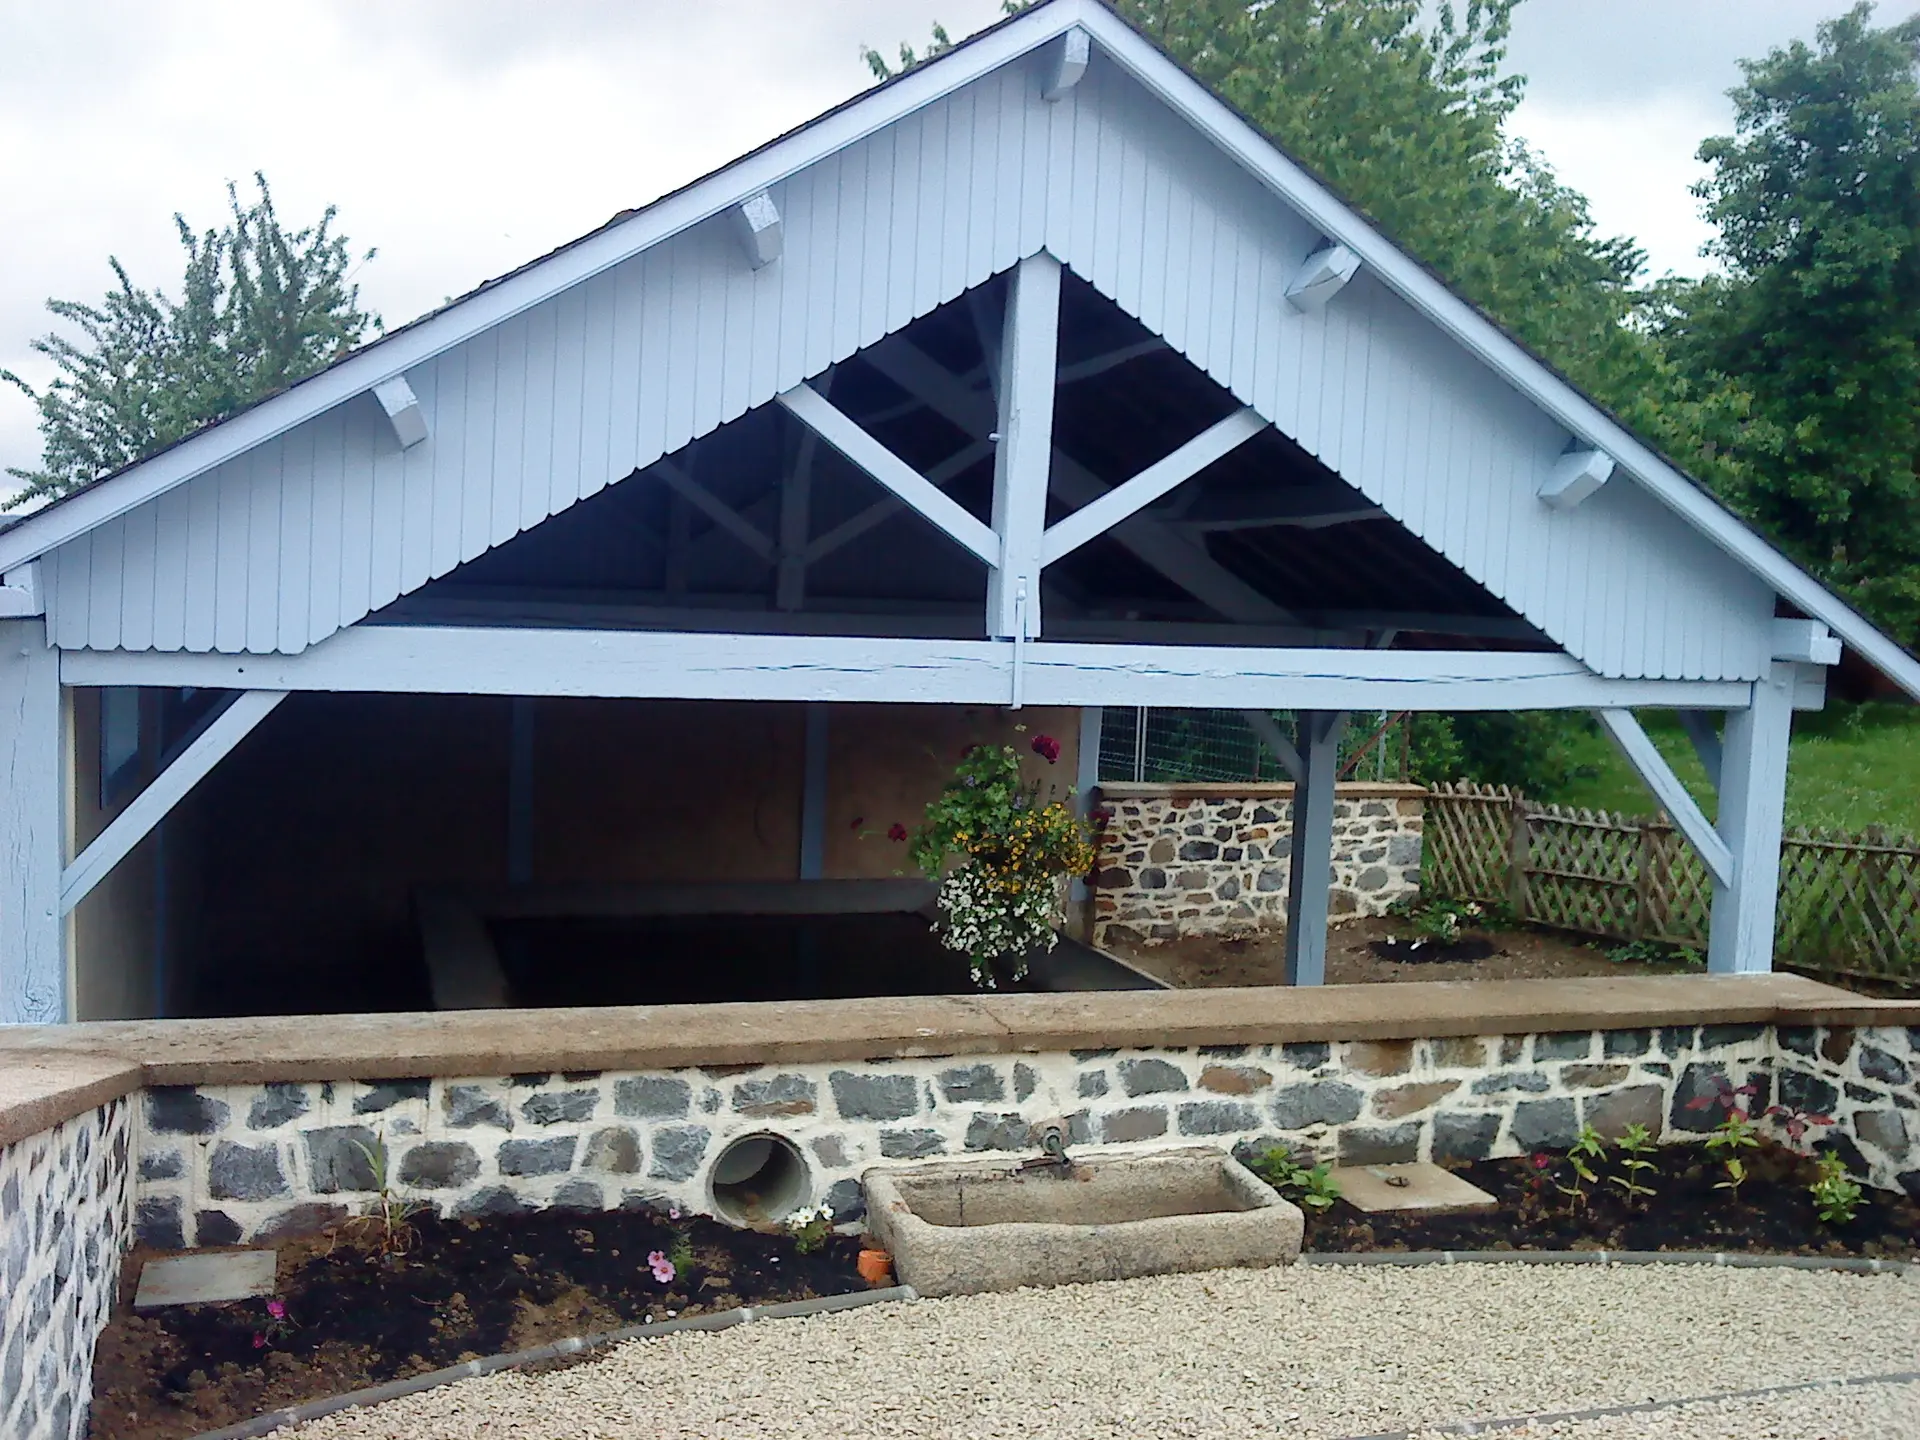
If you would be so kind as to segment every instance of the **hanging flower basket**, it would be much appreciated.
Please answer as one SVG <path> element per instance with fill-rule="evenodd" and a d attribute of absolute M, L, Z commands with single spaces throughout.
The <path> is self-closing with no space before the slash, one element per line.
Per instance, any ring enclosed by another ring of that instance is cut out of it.
<path fill-rule="evenodd" d="M 909 840 L 909 855 L 925 875 L 938 882 L 935 929 L 944 946 L 967 955 L 975 984 L 986 988 L 1025 978 L 1030 954 L 1051 950 L 1057 942 L 1056 924 L 1065 880 L 1089 872 L 1096 856 L 1087 828 L 1065 798 L 1043 798 L 1043 779 L 1024 780 L 1016 748 L 1005 744 L 971 746 Z M 1029 744 L 1034 754 L 1051 766 L 1061 753 L 1057 740 L 1038 734 Z"/>

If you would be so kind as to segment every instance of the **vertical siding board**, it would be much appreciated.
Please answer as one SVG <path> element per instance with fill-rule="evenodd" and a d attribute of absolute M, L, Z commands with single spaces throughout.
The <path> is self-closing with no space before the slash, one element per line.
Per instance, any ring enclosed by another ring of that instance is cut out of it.
<path fill-rule="evenodd" d="M 845 154 L 841 159 L 836 242 L 832 248 L 835 263 L 831 305 L 823 331 L 827 346 L 820 368 L 848 357 L 859 348 L 862 297 L 865 287 L 866 172 L 864 155 L 856 151 Z"/>
<path fill-rule="evenodd" d="M 773 302 L 777 307 L 778 373 L 773 390 L 789 388 L 796 376 L 804 378 L 812 270 L 820 263 L 820 252 L 830 247 L 830 237 L 823 236 L 819 213 L 820 189 L 817 168 L 794 178 L 787 186 L 783 255 L 778 265 L 782 272 Z"/>
<path fill-rule="evenodd" d="M 49 584 L 47 614 L 48 633 L 52 643 L 60 648 L 73 649 L 85 648 L 88 639 L 87 596 L 90 535 L 82 535 L 57 548 L 45 557 L 43 573 Z"/>
<path fill-rule="evenodd" d="M 928 107 L 920 116 L 920 154 L 917 165 L 919 225 L 914 239 L 916 254 L 913 313 L 917 316 L 933 310 L 944 290 L 942 272 L 943 237 L 948 225 L 946 186 L 942 179 L 946 158 L 946 134 L 950 119 L 950 105 L 944 101 Z"/>
<path fill-rule="evenodd" d="M 1021 245 L 1026 228 L 1027 180 L 1025 162 L 1028 122 L 1026 97 L 1012 72 L 996 77 L 995 103 L 1001 115 L 996 166 L 996 213 L 990 269 L 995 274 L 1011 268 L 1026 253 Z"/>
<path fill-rule="evenodd" d="M 153 621 L 148 644 L 157 651 L 178 651 L 185 642 L 185 599 L 191 504 L 191 482 L 166 493 L 155 502 L 156 518 Z"/>
<path fill-rule="evenodd" d="M 1111 289 L 1111 276 L 1098 268 L 1096 239 L 1100 218 L 1101 109 L 1090 94 L 1083 105 L 1080 85 L 1057 103 L 1071 130 L 1071 155 L 1068 179 L 1071 195 L 1067 213 L 1066 250 L 1075 257 L 1083 275 L 1101 274 L 1101 288 Z"/>
<path fill-rule="evenodd" d="M 1020 211 L 1018 224 L 1017 259 L 1036 253 L 1045 246 L 1051 193 L 1055 180 L 1051 136 L 1053 106 L 1022 96 L 1020 101 L 1021 127 Z"/>
<path fill-rule="evenodd" d="M 437 386 L 441 370 L 438 364 L 425 364 L 410 375 L 410 382 L 429 422 L 429 439 L 407 453 L 403 474 L 401 549 L 396 593 L 408 593 L 432 577 L 433 506 L 436 470 L 436 452 L 441 441 Z"/>
<path fill-rule="evenodd" d="M 923 117 L 915 115 L 902 122 L 889 137 L 893 166 L 888 182 L 891 190 L 890 209 L 895 226 L 888 239 L 886 330 L 888 334 L 905 326 L 918 313 L 915 306 L 917 242 L 921 227 L 921 183 L 916 164 L 924 152 Z"/>
<path fill-rule="evenodd" d="M 555 306 L 553 383 L 551 407 L 552 427 L 545 511 L 550 516 L 568 508 L 581 493 L 585 482 L 582 467 L 586 366 L 588 287 L 582 285 L 558 298 Z"/>
<path fill-rule="evenodd" d="M 1057 102 L 1042 102 L 1046 112 L 1049 179 L 1044 245 L 1055 257 L 1071 264 L 1066 258 L 1072 254 L 1071 225 L 1075 183 L 1073 146 L 1075 137 L 1076 101 L 1070 91 L 1067 97 Z"/>
<path fill-rule="evenodd" d="M 609 375 L 608 484 L 632 472 L 644 452 L 656 457 L 664 424 L 665 378 L 662 367 L 654 363 L 664 350 L 666 311 L 647 304 L 650 287 L 669 263 L 666 252 L 671 242 L 618 266 L 613 301 L 613 328 Z"/>
<path fill-rule="evenodd" d="M 616 462 L 610 449 L 613 401 L 615 322 L 619 282 L 617 273 L 599 275 L 582 287 L 583 326 L 581 386 L 578 433 L 579 448 L 577 497 L 588 498 L 627 470 Z"/>
<path fill-rule="evenodd" d="M 156 583 L 159 531 L 159 506 L 154 502 L 136 508 L 122 517 L 125 548 L 119 621 L 114 643 L 126 650 L 146 650 L 151 648 L 155 626 Z"/>
<path fill-rule="evenodd" d="M 806 276 L 805 307 L 801 324 L 798 377 L 817 377 L 833 359 L 833 321 L 842 257 L 839 253 L 840 219 L 845 201 L 840 157 L 833 157 L 824 165 L 815 189 L 814 235 L 816 239 Z"/>
<path fill-rule="evenodd" d="M 433 415 L 431 533 L 429 542 L 431 574 L 444 575 L 460 564 L 465 504 L 466 461 L 468 450 L 468 380 L 472 347 L 462 346 L 435 361 L 435 409 Z M 338 535 L 344 524 L 344 498 L 342 494 L 341 521 L 335 526 Z M 335 440 L 344 463 L 344 435 Z"/>
<path fill-rule="evenodd" d="M 857 306 L 858 320 L 855 349 L 868 347 L 888 333 L 895 220 L 893 210 L 894 192 L 892 178 L 897 167 L 894 134 L 890 131 L 872 137 L 863 145 L 865 213 L 860 245 L 863 254 L 862 279 Z"/>
<path fill-rule="evenodd" d="M 259 457 L 256 450 L 223 465 L 217 470 L 219 502 L 213 647 L 224 654 L 245 650 L 249 513 L 251 472 Z"/>
<path fill-rule="evenodd" d="M 459 561 L 471 560 L 487 548 L 492 515 L 492 497 L 495 480 L 493 427 L 497 404 L 500 331 L 496 329 L 477 337 L 467 345 L 465 449 L 462 471 L 461 515 Z M 350 485 L 348 531 L 354 533 L 356 507 Z"/>
<path fill-rule="evenodd" d="M 635 456 L 635 462 L 678 451 L 692 435 L 698 362 L 709 358 L 700 353 L 698 256 L 684 234 L 666 246 L 666 265 L 658 282 L 651 272 L 643 301 L 649 316 L 658 311 L 665 323 L 648 326 L 649 334 L 659 341 L 658 351 L 649 349 L 643 357 L 640 380 L 643 389 L 652 382 L 662 396 L 658 434 L 643 438 Z"/>
<path fill-rule="evenodd" d="M 344 458 L 338 602 L 338 622 L 343 625 L 354 623 L 368 612 L 370 605 L 374 513 L 372 430 L 353 425 L 345 412 L 339 418 L 342 454 Z M 473 445 L 470 433 L 467 443 Z"/>
<path fill-rule="evenodd" d="M 946 98 L 947 121 L 942 174 L 946 222 L 940 235 L 940 295 L 953 296 L 966 290 L 969 272 L 968 255 L 971 199 L 975 96 L 971 89 L 963 89 Z"/>
<path fill-rule="evenodd" d="M 348 407 L 343 415 L 348 428 L 364 433 L 372 474 L 369 496 L 372 518 L 367 572 L 368 588 L 365 603 L 368 610 L 379 608 L 401 593 L 400 574 L 404 534 L 405 473 L 408 460 L 388 426 L 380 422 L 371 407 Z"/>
<path fill-rule="evenodd" d="M 88 608 L 87 643 L 94 648 L 113 648 L 119 644 L 123 618 L 123 583 L 126 575 L 127 525 L 125 517 L 118 517 L 96 528 L 92 535 L 91 578 Z"/>
<path fill-rule="evenodd" d="M 310 530 L 309 539 L 306 643 L 312 644 L 334 632 L 340 624 L 340 569 L 343 531 L 346 457 L 344 441 L 343 411 L 337 409 L 313 422 L 314 446 L 311 463 Z M 444 375 L 443 362 L 435 366 L 436 375 Z M 437 433 L 433 443 L 438 450 L 442 439 Z"/>
<path fill-rule="evenodd" d="M 531 377 L 528 360 L 528 316 L 522 313 L 498 327 L 498 344 L 495 363 L 496 377 L 492 409 L 493 484 L 486 519 L 486 546 L 498 545 L 518 531 L 521 506 L 521 490 L 525 472 L 527 410 Z"/>
<path fill-rule="evenodd" d="M 966 288 L 977 287 L 994 273 L 994 247 L 1000 179 L 998 171 L 1000 155 L 1001 98 L 998 85 L 976 83 L 967 89 L 973 117 L 968 133 L 966 252 L 961 281 Z"/>
<path fill-rule="evenodd" d="M 204 652 L 214 648 L 219 577 L 219 523 L 223 477 L 228 465 L 197 478 L 187 484 L 190 505 L 183 617 L 183 648 Z"/>
<path fill-rule="evenodd" d="M 312 544 L 314 490 L 312 482 L 315 454 L 315 426 L 309 423 L 293 429 L 281 440 L 282 480 L 276 548 L 277 572 L 270 582 L 277 595 L 277 614 L 272 649 L 294 654 L 305 647 L 308 628 L 309 577 L 313 557 Z M 373 402 L 363 399 L 357 403 L 370 410 L 375 408 Z"/>
<path fill-rule="evenodd" d="M 525 399 L 521 428 L 524 438 L 520 455 L 519 509 L 515 521 L 515 534 L 537 525 L 549 515 L 554 462 L 559 355 L 558 300 L 550 300 L 528 312 L 526 318 Z"/>

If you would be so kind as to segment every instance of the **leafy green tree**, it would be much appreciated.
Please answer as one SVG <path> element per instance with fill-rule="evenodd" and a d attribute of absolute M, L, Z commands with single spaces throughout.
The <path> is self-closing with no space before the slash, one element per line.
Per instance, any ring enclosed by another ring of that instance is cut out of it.
<path fill-rule="evenodd" d="M 1744 65 L 1745 83 L 1734 91 L 1736 133 L 1708 140 L 1698 153 L 1714 170 L 1698 188 L 1727 273 L 1658 293 L 1655 319 L 1676 371 L 1718 404 L 1695 428 L 1728 459 L 1716 481 L 1726 499 L 1910 646 L 1920 635 L 1920 318 L 1920 17 L 1875 29 L 1869 3 L 1819 26 L 1815 45 L 1797 42 Z"/>
<path fill-rule="evenodd" d="M 345 239 L 332 231 L 336 211 L 329 206 L 317 223 L 292 232 L 278 219 L 265 175 L 255 175 L 259 198 L 244 207 L 234 186 L 228 188 L 231 215 L 225 228 L 196 234 L 179 214 L 174 217 L 187 260 L 179 300 L 135 286 L 118 259 L 109 259 L 118 284 L 98 305 L 49 299 L 48 311 L 79 329 L 79 341 L 54 332 L 32 341 L 32 349 L 54 361 L 56 376 L 38 391 L 8 370 L 0 374 L 35 401 L 43 440 L 42 468 L 6 472 L 26 484 L 9 506 L 60 494 L 130 464 L 315 372 L 380 329 L 379 317 L 362 309 L 350 274 L 356 262 Z"/>

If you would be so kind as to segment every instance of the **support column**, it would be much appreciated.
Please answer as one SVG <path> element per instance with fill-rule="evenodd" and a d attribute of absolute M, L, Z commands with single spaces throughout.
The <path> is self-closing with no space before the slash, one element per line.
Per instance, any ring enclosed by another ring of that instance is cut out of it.
<path fill-rule="evenodd" d="M 0 621 L 0 1023 L 51 1023 L 71 1019 L 61 887 L 65 820 L 58 652 L 49 648 L 42 618 Z"/>
<path fill-rule="evenodd" d="M 1295 746 L 1302 769 L 1294 788 L 1285 959 L 1287 984 L 1301 986 L 1324 984 L 1335 794 L 1339 744 L 1347 717 L 1345 712 L 1300 712 Z"/>
<path fill-rule="evenodd" d="M 507 838 L 508 878 L 510 884 L 517 887 L 531 885 L 534 871 L 535 755 L 535 702 L 532 697 L 515 696 L 510 701 Z"/>
<path fill-rule="evenodd" d="M 991 525 L 998 539 L 1000 562 L 988 575 L 987 628 L 990 636 L 1035 638 L 1041 633 L 1039 588 L 1051 461 L 1053 413 L 1056 387 L 1061 265 L 1043 251 L 1022 261 L 1009 278 L 1000 365 L 998 434 Z"/>
<path fill-rule="evenodd" d="M 1717 829 L 1732 855 L 1732 884 L 1714 885 L 1708 953 L 1709 971 L 1722 974 L 1766 973 L 1772 966 L 1789 743 L 1796 674 L 1793 664 L 1775 661 L 1768 674 L 1754 684 L 1751 707 L 1728 712 L 1722 738 Z"/>

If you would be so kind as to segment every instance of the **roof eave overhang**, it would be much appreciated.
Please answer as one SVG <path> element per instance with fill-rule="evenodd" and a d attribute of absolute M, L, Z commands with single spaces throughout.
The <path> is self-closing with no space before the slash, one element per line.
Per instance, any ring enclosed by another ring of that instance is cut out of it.
<path fill-rule="evenodd" d="M 1357 253 L 1375 276 L 1584 442 L 1599 448 L 1666 506 L 1809 617 L 1819 620 L 1908 694 L 1920 699 L 1920 663 L 1357 215 L 1345 202 L 1099 0 L 1054 0 L 1021 14 L 764 148 L 364 349 L 284 392 L 0 532 L 0 573 L 33 559 L 613 266 L 1028 53 L 1078 25 L 1088 30 L 1110 58 L 1330 238 Z"/>

